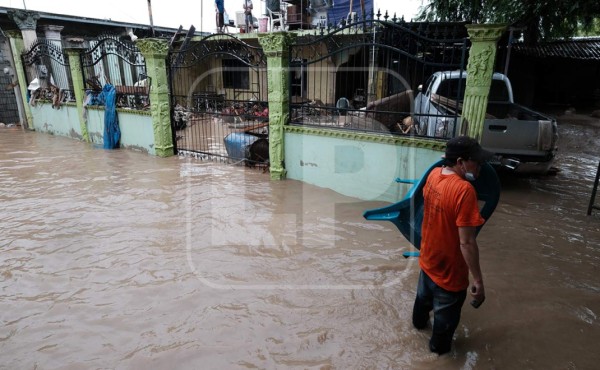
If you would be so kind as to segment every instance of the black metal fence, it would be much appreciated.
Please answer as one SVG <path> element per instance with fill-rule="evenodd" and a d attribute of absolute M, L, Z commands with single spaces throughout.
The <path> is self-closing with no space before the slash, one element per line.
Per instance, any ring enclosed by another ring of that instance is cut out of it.
<path fill-rule="evenodd" d="M 20 122 L 19 114 L 15 92 L 15 87 L 17 86 L 18 80 L 15 72 L 12 68 L 9 59 L 9 55 L 4 55 L 2 48 L 0 48 L 0 69 L 3 73 L 0 73 L 0 85 L 4 88 L 0 88 L 0 123 L 9 124 L 16 124 Z M 0 42 L 4 42 L 1 37 Z"/>
<path fill-rule="evenodd" d="M 266 165 L 268 161 L 268 115 L 266 61 L 262 48 L 255 44 L 246 43 L 231 35 L 210 35 L 197 42 L 190 42 L 181 50 L 171 52 L 169 57 L 170 69 L 170 86 L 173 110 L 172 123 L 177 153 L 188 155 L 203 159 L 244 162 L 250 165 Z"/>
<path fill-rule="evenodd" d="M 90 47 L 80 55 L 84 82 L 86 86 L 86 98 L 91 100 L 102 91 L 103 86 L 108 83 L 115 86 L 117 94 L 117 107 L 141 110 L 149 108 L 149 89 L 152 81 L 146 74 L 146 66 L 144 56 L 132 41 L 122 39 L 118 36 L 110 35 L 103 35 L 96 40 L 90 41 Z"/>
<path fill-rule="evenodd" d="M 428 136 L 427 130 L 421 122 L 426 122 L 430 119 L 422 112 L 415 113 L 415 99 L 419 97 L 420 90 L 426 88 L 428 79 L 434 72 L 444 70 L 463 70 L 466 62 L 467 42 L 462 24 L 455 26 L 406 23 L 402 20 L 379 16 L 375 19 L 357 20 L 353 23 L 345 23 L 326 29 L 322 28 L 313 34 L 300 37 L 290 51 L 290 96 L 291 124 L 311 125 L 349 130 Z M 436 119 L 457 118 L 459 111 L 439 113 Z M 447 98 L 459 100 L 464 86 L 457 91 L 448 92 Z"/>
<path fill-rule="evenodd" d="M 51 102 L 53 108 L 59 108 L 62 103 L 71 101 L 75 101 L 75 98 L 68 59 L 61 46 L 49 40 L 42 39 L 38 39 L 30 48 L 21 55 L 28 85 L 28 99 L 30 105 L 34 105 L 41 100 Z"/>

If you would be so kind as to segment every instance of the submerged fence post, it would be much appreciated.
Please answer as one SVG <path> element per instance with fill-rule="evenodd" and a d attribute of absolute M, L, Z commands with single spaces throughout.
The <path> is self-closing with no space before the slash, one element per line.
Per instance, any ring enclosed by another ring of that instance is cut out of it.
<path fill-rule="evenodd" d="M 472 45 L 470 51 L 467 69 L 467 77 L 464 102 L 463 105 L 463 123 L 461 129 L 461 133 L 480 140 L 483 133 L 483 126 L 488 103 L 488 99 L 492 78 L 496 53 L 496 43 L 506 28 L 506 25 L 490 24 L 473 24 L 466 25 Z"/>
<path fill-rule="evenodd" d="M 85 100 L 84 91 L 85 87 L 83 79 L 83 72 L 80 56 L 81 51 L 84 50 L 83 39 L 71 39 L 67 41 L 68 45 L 64 48 L 69 60 L 70 72 L 72 79 L 73 87 L 82 136 L 84 141 L 91 142 L 87 126 L 87 121 L 84 115 L 84 104 Z"/>
<path fill-rule="evenodd" d="M 168 53 L 168 44 L 167 40 L 157 39 L 140 39 L 136 41 L 136 45 L 140 50 L 146 61 L 146 71 L 149 82 L 149 89 L 150 107 L 153 124 L 154 134 L 154 144 L 156 155 L 160 157 L 166 157 L 174 155 L 174 148 L 170 114 L 171 114 L 169 88 L 167 73 L 166 61 Z"/>
<path fill-rule="evenodd" d="M 270 176 L 272 180 L 281 180 L 285 178 L 286 172 L 284 165 L 284 125 L 289 121 L 289 60 L 290 48 L 296 36 L 295 34 L 283 32 L 277 32 L 275 33 L 259 34 L 259 41 L 264 50 L 267 60 L 267 72 L 269 115 L 269 146 Z"/>
<path fill-rule="evenodd" d="M 20 98 L 23 110 L 21 120 L 21 122 L 25 129 L 34 130 L 33 117 L 27 98 L 28 86 L 23 63 L 21 56 L 25 49 L 24 41 L 22 35 L 19 31 L 11 30 L 13 31 L 5 31 L 5 34 L 9 37 L 12 55 L 15 68 L 15 75 L 17 79 L 19 89 L 21 94 Z"/>
<path fill-rule="evenodd" d="M 600 179 L 600 160 L 598 166 L 598 167 L 594 183 L 590 200 L 588 208 L 587 213 L 588 216 L 592 214 L 592 210 L 600 210 L 600 205 L 596 205 L 595 202 L 597 191 L 599 185 Z"/>

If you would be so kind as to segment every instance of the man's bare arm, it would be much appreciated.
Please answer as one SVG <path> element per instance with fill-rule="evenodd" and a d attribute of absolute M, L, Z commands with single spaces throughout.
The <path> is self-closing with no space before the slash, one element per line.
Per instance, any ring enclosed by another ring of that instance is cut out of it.
<path fill-rule="evenodd" d="M 459 227 L 460 248 L 465 261 L 473 278 L 473 286 L 470 294 L 477 300 L 480 301 L 484 299 L 485 295 L 482 273 L 481 272 L 479 260 L 479 251 L 476 239 L 476 227 Z"/>

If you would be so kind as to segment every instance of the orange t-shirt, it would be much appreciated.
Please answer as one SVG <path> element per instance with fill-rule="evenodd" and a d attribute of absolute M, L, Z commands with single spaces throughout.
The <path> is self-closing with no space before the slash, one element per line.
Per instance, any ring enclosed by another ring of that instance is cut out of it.
<path fill-rule="evenodd" d="M 437 285 L 449 291 L 459 291 L 467 289 L 469 284 L 469 271 L 461 251 L 458 227 L 470 226 L 474 227 L 482 225 L 485 221 L 480 214 L 475 189 L 470 183 L 456 174 L 442 175 L 442 168 L 436 168 L 429 175 L 423 191 L 424 199 L 424 212 L 422 226 L 422 237 L 420 253 L 420 267 Z"/>

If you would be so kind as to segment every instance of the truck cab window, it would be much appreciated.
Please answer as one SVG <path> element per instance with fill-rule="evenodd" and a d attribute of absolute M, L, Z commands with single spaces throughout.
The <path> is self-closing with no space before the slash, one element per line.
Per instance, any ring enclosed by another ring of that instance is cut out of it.
<path fill-rule="evenodd" d="M 509 101 L 509 96 L 506 84 L 503 80 L 492 80 L 489 96 L 488 100 L 496 102 L 505 102 Z"/>
<path fill-rule="evenodd" d="M 464 97 L 466 80 L 464 79 L 446 79 L 441 82 L 437 90 L 439 95 L 452 99 L 460 101 L 464 101 Z"/>

